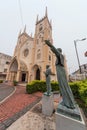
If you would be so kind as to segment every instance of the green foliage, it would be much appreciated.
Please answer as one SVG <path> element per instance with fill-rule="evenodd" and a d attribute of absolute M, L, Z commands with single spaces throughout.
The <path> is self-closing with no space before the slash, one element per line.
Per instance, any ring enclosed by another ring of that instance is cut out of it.
<path fill-rule="evenodd" d="M 19 83 L 15 80 L 13 82 L 14 87 L 15 86 Z"/>
<path fill-rule="evenodd" d="M 3 83 L 3 80 L 0 80 L 0 83 Z"/>
<path fill-rule="evenodd" d="M 82 80 L 82 83 L 81 81 L 79 85 L 80 87 L 79 91 L 80 95 L 80 99 L 86 104 L 87 107 L 87 79 L 84 83 Z"/>
<path fill-rule="evenodd" d="M 75 98 L 79 98 L 80 97 L 79 88 L 79 83 L 77 82 L 73 82 L 75 83 L 69 83 L 70 86 L 72 91 Z"/>
<path fill-rule="evenodd" d="M 54 82 L 52 81 L 51 83 L 52 91 L 59 91 L 59 86 L 58 82 Z"/>
<path fill-rule="evenodd" d="M 73 94 L 79 105 L 83 108 L 85 109 L 83 110 L 87 110 L 87 80 L 83 81 L 82 81 L 70 83 L 69 84 L 72 90 Z M 33 82 L 27 84 L 26 87 L 27 94 L 28 92 L 30 94 L 38 91 L 43 92 L 47 91 L 46 84 L 46 82 L 44 81 L 39 80 L 36 80 L 32 81 Z M 59 84 L 56 82 L 51 82 L 52 91 L 59 91 Z"/>
<path fill-rule="evenodd" d="M 27 93 L 31 94 L 32 93 L 39 91 L 41 92 L 45 92 L 46 90 L 46 85 L 45 81 L 37 80 L 36 80 L 32 81 L 32 82 L 27 84 L 26 89 Z"/>
<path fill-rule="evenodd" d="M 70 86 L 75 97 L 80 107 L 82 107 L 83 110 L 87 118 L 87 80 L 83 80 L 85 81 L 73 82 L 75 83 L 70 83 Z"/>
<path fill-rule="evenodd" d="M 32 81 L 32 82 L 27 84 L 26 87 L 27 94 L 28 92 L 29 94 L 32 93 L 39 91 L 41 92 L 45 92 L 47 88 L 46 87 L 46 82 L 41 80 L 36 80 Z M 59 90 L 58 83 L 57 82 L 53 82 L 51 83 L 52 89 L 52 91 L 58 91 Z"/>

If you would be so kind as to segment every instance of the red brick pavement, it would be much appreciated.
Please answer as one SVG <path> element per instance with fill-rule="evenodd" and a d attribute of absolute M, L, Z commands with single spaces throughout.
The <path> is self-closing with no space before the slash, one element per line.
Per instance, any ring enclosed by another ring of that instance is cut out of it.
<path fill-rule="evenodd" d="M 39 92 L 35 94 L 30 95 L 32 94 L 26 94 L 26 88 L 21 86 L 17 86 L 16 89 L 15 93 L 5 101 L 1 104 L 0 105 L 0 123 L 6 120 L 14 115 L 25 108 L 27 106 L 33 102 L 35 102 L 38 98 L 39 97 L 43 96 L 41 95 L 43 94 Z"/>

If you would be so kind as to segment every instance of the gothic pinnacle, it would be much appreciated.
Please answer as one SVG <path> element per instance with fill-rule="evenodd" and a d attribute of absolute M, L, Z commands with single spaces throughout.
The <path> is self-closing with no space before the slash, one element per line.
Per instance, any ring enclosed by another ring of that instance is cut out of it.
<path fill-rule="evenodd" d="M 24 34 L 26 31 L 26 24 L 24 28 Z"/>
<path fill-rule="evenodd" d="M 36 23 L 38 22 L 38 16 L 37 14 Z"/>
<path fill-rule="evenodd" d="M 47 11 L 47 7 L 46 5 L 45 16 L 46 18 L 48 15 Z"/>

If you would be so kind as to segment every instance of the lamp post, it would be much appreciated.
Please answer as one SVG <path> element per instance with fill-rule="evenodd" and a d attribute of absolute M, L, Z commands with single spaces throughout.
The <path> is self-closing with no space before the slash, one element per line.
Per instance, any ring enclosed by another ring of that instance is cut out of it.
<path fill-rule="evenodd" d="M 81 73 L 81 67 L 79 58 L 77 48 L 77 44 L 75 44 L 79 41 L 83 41 L 87 39 L 87 38 L 82 38 L 84 39 L 78 40 L 80 39 L 74 40 L 75 49 L 77 57 L 77 59 L 79 67 L 80 75 Z"/>

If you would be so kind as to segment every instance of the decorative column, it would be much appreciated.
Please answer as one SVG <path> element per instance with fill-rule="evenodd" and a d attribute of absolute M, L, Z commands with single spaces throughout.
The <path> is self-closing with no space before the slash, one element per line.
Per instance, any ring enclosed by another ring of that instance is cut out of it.
<path fill-rule="evenodd" d="M 19 70 L 18 69 L 17 74 L 16 80 L 19 81 L 20 81 L 20 75 L 21 71 Z"/>

